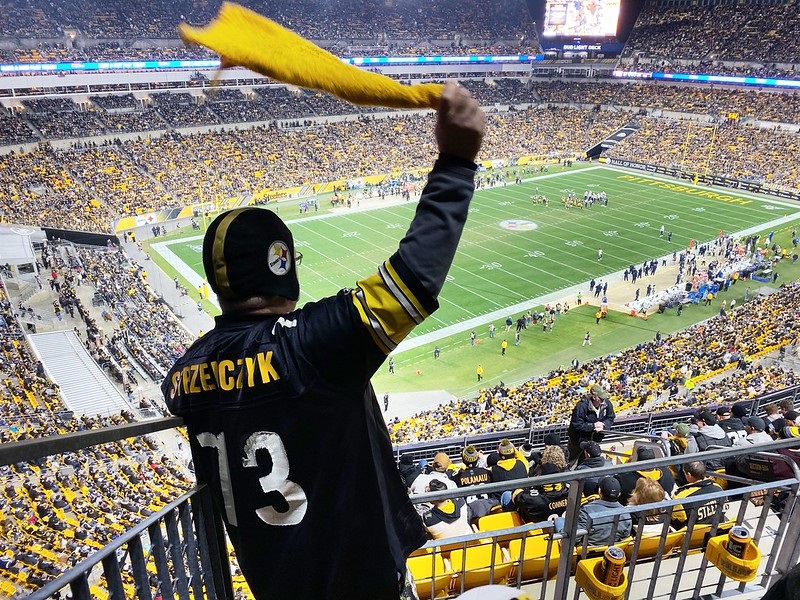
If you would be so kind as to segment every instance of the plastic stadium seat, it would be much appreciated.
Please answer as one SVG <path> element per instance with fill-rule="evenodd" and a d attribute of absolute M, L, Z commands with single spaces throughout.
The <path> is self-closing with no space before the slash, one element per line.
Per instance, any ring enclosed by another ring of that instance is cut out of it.
<path fill-rule="evenodd" d="M 513 539 L 509 543 L 509 551 L 510 559 L 516 564 L 510 575 L 510 579 L 515 582 L 521 570 L 521 581 L 528 581 L 534 579 L 540 579 L 544 577 L 545 559 L 548 555 L 548 536 L 542 535 L 528 536 L 525 539 L 524 555 L 522 555 L 522 538 Z M 560 553 L 558 544 L 554 541 L 550 547 L 548 571 L 548 579 L 556 575 L 558 567 Z"/>
<path fill-rule="evenodd" d="M 109 596 L 108 592 L 104 589 L 99 587 L 100 586 L 93 585 L 90 589 L 93 598 L 97 600 L 108 600 Z"/>
<path fill-rule="evenodd" d="M 499 545 L 491 544 L 485 544 L 461 549 L 453 550 L 450 554 L 450 564 L 454 574 L 452 587 L 453 591 L 461 591 L 463 581 L 463 590 L 490 584 L 503 584 L 507 581 L 512 565 L 505 551 Z"/>
<path fill-rule="evenodd" d="M 452 578 L 452 574 L 445 564 L 441 554 L 432 554 L 412 557 L 408 559 L 407 564 L 408 568 L 412 575 L 416 585 L 418 595 L 421 600 L 432 598 L 447 592 Z"/>
<path fill-rule="evenodd" d="M 2 593 L 3 597 L 10 598 L 14 596 L 17 592 L 17 588 L 11 582 L 7 581 L 2 581 L 0 584 L 0 593 Z"/>
<path fill-rule="evenodd" d="M 690 550 L 704 549 L 710 535 L 711 529 L 711 524 L 696 524 L 692 531 L 691 540 L 689 546 Z M 732 519 L 719 524 L 716 534 L 719 535 L 728 532 L 736 523 L 735 519 Z M 686 528 L 682 528 L 677 533 L 686 534 Z"/>
<path fill-rule="evenodd" d="M 493 513 L 480 518 L 477 524 L 479 532 L 490 532 L 517 527 L 521 526 L 525 523 L 517 511 L 508 511 L 510 512 Z M 518 538 L 521 534 L 509 534 L 495 538 L 497 542 L 506 542 L 511 539 Z"/>
<path fill-rule="evenodd" d="M 683 531 L 668 533 L 661 554 L 657 554 L 661 535 L 649 535 L 643 534 L 638 550 L 637 559 L 650 558 L 667 555 L 678 545 L 682 542 L 684 535 Z M 625 552 L 628 561 L 631 558 L 635 541 L 635 538 L 624 544 L 619 545 Z"/>

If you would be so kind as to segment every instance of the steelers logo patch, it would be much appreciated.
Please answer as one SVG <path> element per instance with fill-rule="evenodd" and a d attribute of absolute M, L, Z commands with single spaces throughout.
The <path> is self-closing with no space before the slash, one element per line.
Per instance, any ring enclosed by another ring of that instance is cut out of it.
<path fill-rule="evenodd" d="M 291 269 L 291 256 L 287 245 L 281 241 L 275 241 L 270 246 L 268 252 L 268 264 L 270 271 L 276 275 L 281 276 L 286 275 Z"/>

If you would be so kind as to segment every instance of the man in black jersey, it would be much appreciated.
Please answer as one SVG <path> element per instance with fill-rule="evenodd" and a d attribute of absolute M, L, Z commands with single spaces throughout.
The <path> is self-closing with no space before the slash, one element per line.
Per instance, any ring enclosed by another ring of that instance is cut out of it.
<path fill-rule="evenodd" d="M 243 573 L 256 599 L 308 598 L 399 599 L 407 592 L 405 559 L 426 540 L 425 530 L 397 470 L 386 426 L 369 379 L 413 328 L 438 308 L 437 298 L 455 254 L 474 189 L 475 159 L 484 133 L 485 115 L 466 89 L 448 83 L 442 94 L 435 131 L 439 152 L 411 224 L 397 251 L 371 275 L 330 297 L 296 308 L 299 292 L 297 269 L 300 258 L 288 228 L 272 211 L 251 207 L 224 212 L 210 225 L 203 243 L 204 270 L 222 310 L 213 330 L 198 339 L 176 363 L 161 386 L 169 409 L 186 421 L 198 482 L 210 487 L 215 508 L 222 516 Z M 320 465 L 321 456 L 337 456 L 337 460 Z"/>

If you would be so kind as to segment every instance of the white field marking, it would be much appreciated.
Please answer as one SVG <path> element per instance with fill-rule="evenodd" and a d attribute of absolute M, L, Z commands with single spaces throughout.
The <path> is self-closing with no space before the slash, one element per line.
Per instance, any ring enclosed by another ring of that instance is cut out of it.
<path fill-rule="evenodd" d="M 397 354 L 427 344 L 432 343 L 449 336 L 475 329 L 486 323 L 500 319 L 504 319 L 508 316 L 524 312 L 539 305 L 557 301 L 565 297 L 574 296 L 580 291 L 586 291 L 587 282 L 583 282 L 501 309 L 492 311 L 481 316 L 470 319 L 461 323 L 455 324 L 436 331 L 408 338 L 399 344 L 393 354 Z M 767 229 L 773 228 L 797 219 L 797 215 L 790 215 L 782 218 L 737 232 L 731 232 L 730 235 L 742 237 Z M 604 282 L 616 284 L 622 281 L 622 270 L 602 275 Z M 657 258 L 659 262 L 663 259 L 671 259 L 671 253 Z M 700 240 L 700 244 L 709 242 Z"/>
<path fill-rule="evenodd" d="M 585 290 L 586 282 L 577 284 L 528 300 L 500 309 L 424 334 L 402 341 L 393 354 L 401 353 L 464 331 L 469 331 L 489 322 L 542 305 Z M 203 239 L 203 235 L 167 242 L 152 243 L 151 247 L 156 251 L 191 284 L 196 288 L 204 283 L 204 279 L 192 270 L 169 249 L 170 245 Z M 603 169 L 619 172 L 671 183 L 676 181 L 670 178 L 654 176 L 642 172 L 604 165 L 600 165 L 575 171 L 566 171 L 525 179 L 523 183 Z M 796 213 L 736 232 L 730 232 L 730 235 L 741 237 L 757 233 L 763 230 L 774 228 L 797 219 Z M 740 192 L 726 194 L 754 200 L 764 203 L 780 205 L 796 211 L 797 207 L 783 200 L 762 197 Z M 344 215 L 327 213 L 299 219 L 286 220 L 286 224 L 301 223 L 312 220 L 327 219 Z M 622 271 L 603 275 L 605 281 L 622 280 Z M 680 181 L 681 185 L 702 189 L 708 189 L 708 187 Z M 497 191 L 499 188 L 483 188 L 480 192 Z M 383 205 L 378 205 L 374 209 L 390 207 Z M 671 258 L 670 253 L 660 258 Z M 452 286 L 456 282 L 447 282 Z M 218 306 L 213 298 L 211 302 Z M 703 200 L 714 200 L 708 197 Z"/>

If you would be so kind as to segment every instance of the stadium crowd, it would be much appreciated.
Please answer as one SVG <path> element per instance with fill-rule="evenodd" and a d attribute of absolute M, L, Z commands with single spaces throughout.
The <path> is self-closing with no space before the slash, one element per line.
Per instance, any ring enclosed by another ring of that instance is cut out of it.
<path fill-rule="evenodd" d="M 316 116 L 349 114 L 353 108 L 327 96 L 278 88 L 261 88 L 248 95 L 222 88 L 200 99 L 191 94 L 153 94 L 152 104 L 127 96 L 94 96 L 81 106 L 59 99 L 25 100 L 25 116 L 0 109 L 0 145 L 184 127 L 290 119 L 296 127 L 263 126 L 190 134 L 176 132 L 102 144 L 85 139 L 68 149 L 39 148 L 0 155 L 0 204 L 4 221 L 104 232 L 121 215 L 219 199 L 263 189 L 358 177 L 392 169 L 409 170 L 431 161 L 431 115 L 398 115 L 393 118 L 317 123 Z M 793 372 L 759 360 L 764 353 L 798 343 L 795 323 L 800 284 L 794 283 L 684 331 L 514 386 L 498 385 L 473 397 L 390 423 L 392 440 L 399 444 L 532 426 L 563 425 L 576 400 L 595 382 L 608 391 L 619 412 L 714 407 L 800 383 Z M 143 437 L 0 468 L 0 575 L 23 595 L 55 577 L 191 487 L 191 480 L 154 437 Z M 800 123 L 798 95 L 661 85 L 522 81 L 502 78 L 493 82 L 463 82 L 484 105 L 537 103 L 536 108 L 492 114 L 484 146 L 486 157 L 569 156 L 583 151 L 630 120 L 626 113 L 554 106 L 574 102 L 637 108 L 660 108 L 723 118 L 729 114 L 787 123 Z M 145 269 L 112 244 L 102 249 L 50 247 L 40 257 L 49 272 L 55 311 L 77 327 L 91 355 L 131 397 L 136 377 L 159 380 L 192 339 L 149 286 Z M 337 52 L 351 55 L 383 47 L 399 53 L 438 52 L 443 46 L 423 42 L 436 39 L 471 52 L 539 48 L 522 2 L 451 0 L 430 5 L 410 1 L 373 10 L 351 0 L 250 5 L 314 39 L 345 39 L 385 32 L 376 44 L 339 44 Z M 640 116 L 638 133 L 610 151 L 614 157 L 676 165 L 800 188 L 797 134 L 729 123 L 715 127 Z M 655 60 L 708 58 L 753 61 L 767 54 L 776 62 L 797 60 L 797 17 L 786 18 L 785 5 L 732 7 L 645 10 L 625 54 L 638 51 Z M 16 317 L 23 311 L 0 291 L 0 443 L 123 424 L 137 419 L 132 413 L 69 419 L 58 389 L 34 357 Z M 132 4 L 92 5 L 26 0 L 25 9 L 0 4 L 0 35 L 61 38 L 65 27 L 77 27 L 87 38 L 173 37 L 179 16 L 200 24 L 211 19 L 210 5 L 188 2 L 158 6 Z M 105 42 L 73 50 L 48 42 L 33 50 L 0 51 L 3 62 L 150 57 L 151 50 Z M 464 463 L 489 470 L 504 459 L 544 474 L 566 468 L 565 454 L 549 443 L 537 460 L 502 442 L 494 459 L 464 451 Z M 526 490 L 513 490 L 509 501 L 522 515 L 534 515 Z M 626 490 L 632 505 L 663 499 L 638 485 Z M 198 49 L 160 48 L 159 58 L 209 56 Z M 427 485 L 451 467 L 447 456 L 434 462 Z M 87 286 L 104 308 L 88 307 L 82 300 Z M 613 485 L 598 492 L 609 501 L 620 498 Z M 705 482 L 703 469 L 693 465 L 688 476 Z M 563 493 L 564 487 L 538 490 L 541 495 Z M 127 592 L 134 593 L 129 573 L 122 573 Z M 529 36 L 515 45 L 500 38 L 519 39 L 520 32 Z M 600 456 L 588 445 L 586 461 Z M 785 72 L 766 65 L 751 68 Z M 748 23 L 739 33 L 731 24 Z"/>
<path fill-rule="evenodd" d="M 756 359 L 760 355 L 798 342 L 794 323 L 800 284 L 792 283 L 769 297 L 755 298 L 724 315 L 679 332 L 570 369 L 562 369 L 515 386 L 500 385 L 482 391 L 477 398 L 447 405 L 389 425 L 395 443 L 457 437 L 487 431 L 501 431 L 530 426 L 564 425 L 573 405 L 589 386 L 598 383 L 608 391 L 618 413 L 692 407 L 703 410 L 729 404 L 800 383 L 792 371 Z M 180 465 L 169 459 L 158 441 L 147 437 L 107 444 L 81 452 L 0 468 L 0 479 L 7 508 L 2 511 L 0 538 L 0 575 L 24 592 L 37 588 L 170 501 L 192 484 Z M 65 327 L 77 321 L 81 335 L 98 364 L 112 373 L 124 389 L 139 372 L 156 381 L 192 339 L 150 288 L 144 268 L 130 259 L 122 249 L 110 244 L 104 248 L 76 248 L 69 245 L 46 245 L 39 260 L 50 273 L 52 293 L 71 316 Z M 0 442 L 132 422 L 135 418 L 131 412 L 107 417 L 68 419 L 57 388 L 35 360 L 15 317 L 26 309 L 3 298 L 0 313 L 8 327 L 0 330 L 2 382 Z M 537 455 L 513 453 L 514 460 L 526 460 L 523 478 L 529 471 L 544 474 L 567 468 L 564 451 L 551 445 Z M 536 520 L 537 495 L 510 486 L 512 494 L 501 501 L 528 520 Z M 425 473 L 425 482 L 410 488 L 423 492 L 440 473 L 454 474 L 451 463 L 436 455 L 432 470 L 411 464 L 415 477 Z M 98 307 L 87 308 L 79 298 L 93 295 L 110 313 L 109 323 L 96 323 Z M 490 469 L 511 456 L 477 457 L 477 467 Z M 439 530 L 429 505 L 420 505 L 433 532 Z M 622 491 L 632 504 L 642 503 L 632 484 Z M 595 449 L 586 447 L 587 468 L 593 464 Z M 586 500 L 590 502 L 597 492 L 586 490 Z M 565 491 L 541 489 L 538 493 Z"/>
<path fill-rule="evenodd" d="M 261 189 L 279 189 L 294 185 L 349 179 L 382 172 L 414 169 L 427 162 L 434 151 L 429 135 L 432 115 L 418 114 L 386 119 L 364 118 L 354 121 L 324 123 L 311 127 L 286 128 L 266 127 L 183 135 L 174 131 L 162 136 L 97 145 L 84 141 L 67 150 L 54 151 L 47 146 L 28 153 L 0 155 L 0 176 L 7 178 L 9 192 L 0 191 L 5 220 L 13 222 L 42 224 L 105 232 L 109 224 L 121 215 L 160 209 L 166 206 L 216 201 Z M 487 156 L 501 157 L 529 155 L 552 156 L 574 155 L 621 126 L 626 118 L 614 113 L 552 107 L 535 112 L 521 111 L 494 114 L 490 118 L 492 125 L 484 145 Z M 53 217 L 57 210 L 64 210 L 64 217 Z M 567 121 L 574 126 L 563 129 Z"/>
<path fill-rule="evenodd" d="M 800 26 L 800 16 L 791 1 L 778 4 L 758 3 L 743 5 L 662 6 L 658 3 L 648 4 L 644 7 L 628 40 L 623 56 L 630 57 L 637 55 L 663 61 L 678 59 L 691 61 L 706 60 L 751 62 L 760 63 L 781 63 L 796 64 L 800 46 L 794 33 Z"/>
<path fill-rule="evenodd" d="M 676 85 L 659 83 L 615 83 L 599 81 L 589 83 L 555 80 L 533 83 L 533 90 L 548 103 L 587 103 L 630 108 L 661 109 L 677 112 L 704 115 L 725 119 L 731 114 L 736 114 L 738 119 L 750 119 L 796 124 L 800 118 L 800 95 L 792 92 L 772 92 L 703 86 Z"/>
<path fill-rule="evenodd" d="M 517 0 L 511 3 L 499 0 L 447 0 L 433 4 L 413 1 L 389 5 L 364 5 L 353 0 L 339 0 L 332 2 L 318 0 L 277 4 L 260 1 L 244 2 L 249 8 L 293 29 L 305 37 L 316 40 L 377 39 L 378 34 L 386 40 L 456 40 L 457 34 L 471 40 L 518 40 L 523 33 L 535 39 L 534 24 L 524 3 Z M 101 51 L 113 54 L 115 49 L 111 40 L 150 39 L 176 39 L 177 24 L 183 21 L 198 24 L 208 23 L 216 14 L 218 6 L 183 0 L 169 5 L 159 6 L 100 3 L 78 6 L 60 1 L 26 0 L 24 9 L 18 5 L 0 7 L 0 36 L 33 39 L 63 39 L 63 29 L 77 29 L 87 39 L 105 40 L 105 46 Z M 88 56 L 95 58 L 92 48 L 82 48 Z"/>
<path fill-rule="evenodd" d="M 787 157 L 800 151 L 800 137 L 797 133 L 775 129 L 770 130 L 732 123 L 716 125 L 642 117 L 636 120 L 640 127 L 629 143 L 617 145 L 606 154 L 610 157 L 649 163 L 656 156 L 661 165 L 704 174 L 715 174 L 737 179 L 755 180 L 767 185 L 792 188 L 800 188 L 800 170 L 795 162 Z"/>
<path fill-rule="evenodd" d="M 407 444 L 445 437 L 470 435 L 486 432 L 564 424 L 574 404 L 591 384 L 598 383 L 610 393 L 617 409 L 629 412 L 678 409 L 688 406 L 712 406 L 785 388 L 800 383 L 796 373 L 754 361 L 761 353 L 798 342 L 798 336 L 794 329 L 795 307 L 800 299 L 800 284 L 795 283 L 781 288 L 781 292 L 768 297 L 756 298 L 730 312 L 662 338 L 627 349 L 614 356 L 604 356 L 571 369 L 561 369 L 514 386 L 500 385 L 482 390 L 478 397 L 454 401 L 406 419 L 396 419 L 389 427 L 394 444 Z M 704 386 L 702 381 L 729 371 L 724 379 Z"/>
<path fill-rule="evenodd" d="M 150 103 L 141 104 L 131 95 L 94 97 L 90 111 L 66 99 L 44 98 L 25 101 L 26 117 L 2 113 L 6 143 L 30 141 L 36 130 L 55 139 L 81 136 L 84 132 L 109 134 L 148 131 L 164 132 L 167 127 L 215 126 L 216 130 L 202 134 L 169 133 L 127 141 L 106 142 L 101 148 L 85 138 L 70 149 L 54 151 L 45 145 L 29 152 L 0 155 L 0 165 L 10 186 L 0 192 L 6 220 L 27 223 L 30 215 L 45 216 L 44 224 L 102 231 L 119 216 L 174 205 L 220 200 L 264 189 L 279 189 L 303 184 L 353 178 L 393 170 L 412 169 L 424 163 L 432 149 L 424 133 L 430 116 L 402 114 L 388 120 L 363 114 L 355 121 L 318 123 L 315 118 L 322 114 L 342 114 L 353 107 L 330 97 L 306 91 L 294 93 L 283 87 L 261 88 L 248 97 L 233 88 L 211 92 L 202 104 L 191 93 L 152 94 Z M 740 121 L 747 117 L 793 124 L 800 120 L 797 94 L 772 93 L 662 85 L 536 81 L 531 88 L 512 78 L 489 82 L 472 80 L 463 83 L 485 103 L 527 104 L 536 96 L 544 102 L 529 109 L 493 113 L 485 151 L 486 158 L 511 158 L 524 155 L 557 156 L 579 153 L 631 119 L 626 113 L 559 108 L 563 104 L 577 102 L 635 109 L 664 108 L 717 118 L 718 126 L 650 117 L 638 117 L 639 132 L 611 150 L 609 156 L 646 162 L 658 157 L 659 164 L 736 177 L 751 178 L 788 189 L 800 187 L 793 158 L 797 150 L 797 134 L 790 131 L 761 129 Z M 270 119 L 266 125 L 227 131 L 218 127 L 221 122 L 241 122 L 253 118 Z M 272 124 L 272 117 L 294 120 L 280 128 Z M 24 196 L 29 202 L 11 202 Z"/>
<path fill-rule="evenodd" d="M 185 469 L 167 456 L 170 452 L 157 439 L 146 436 L 91 447 L 86 450 L 0 467 L 0 484 L 2 499 L 0 519 L 0 574 L 22 597 L 57 576 L 190 488 L 192 483 Z M 0 333 L 0 371 L 2 375 L 0 406 L 0 443 L 25 440 L 134 422 L 138 419 L 130 412 L 106 416 L 71 418 L 60 396 L 58 387 L 52 382 L 26 342 L 17 316 L 25 307 L 14 308 L 4 292 L 0 298 L 0 312 L 4 325 Z M 42 253 L 41 260 L 57 274 L 58 285 L 51 288 L 67 311 L 86 326 L 86 342 L 96 360 L 104 364 L 103 339 L 90 313 L 74 293 L 82 280 L 69 257 L 52 248 Z M 126 586 L 132 582 L 129 573 L 123 573 Z"/>

